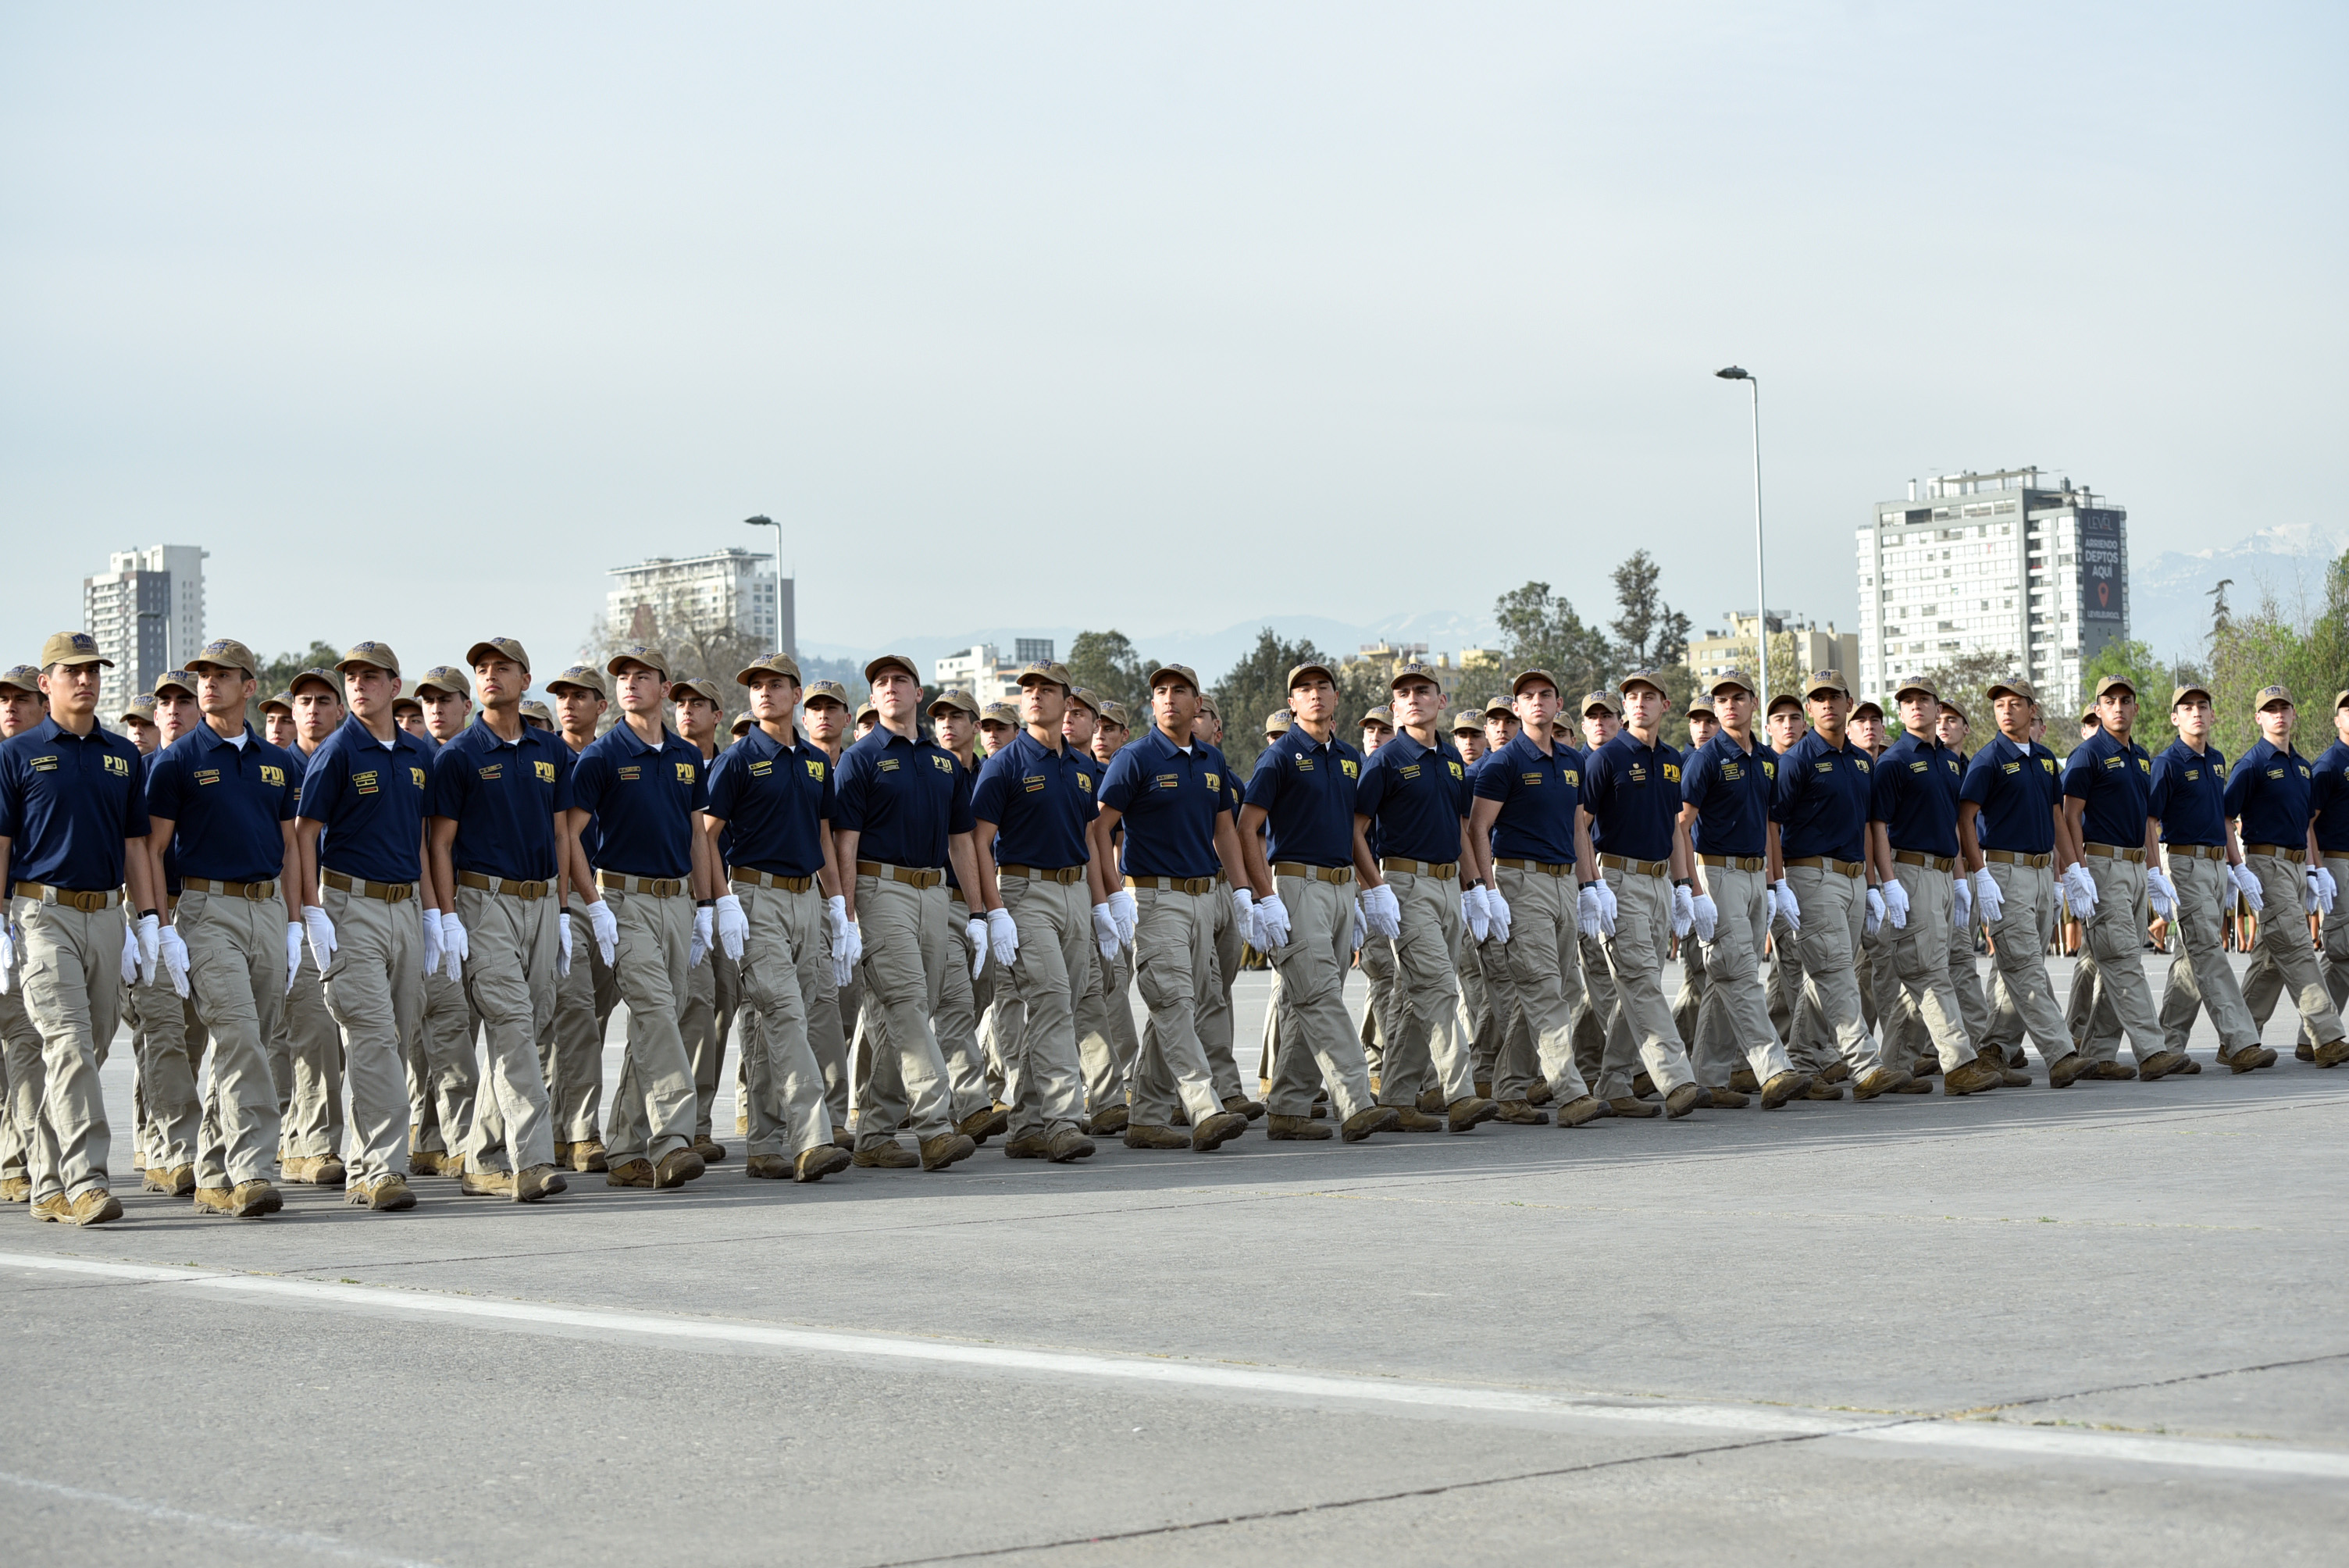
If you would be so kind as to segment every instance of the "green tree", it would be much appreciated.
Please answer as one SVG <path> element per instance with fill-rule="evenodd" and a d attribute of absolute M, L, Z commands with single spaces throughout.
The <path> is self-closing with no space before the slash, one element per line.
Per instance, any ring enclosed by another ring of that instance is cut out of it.
<path fill-rule="evenodd" d="M 342 655 L 343 651 L 322 641 L 314 640 L 305 652 L 282 654 L 267 661 L 258 676 L 256 700 L 285 690 L 295 676 L 306 668 L 332 669 Z"/>
<path fill-rule="evenodd" d="M 1968 748 L 1975 750 L 1988 742 L 1997 727 L 1987 693 L 1987 686 L 2014 674 L 2015 659 L 2010 652 L 1978 652 L 1967 654 L 1927 671 L 1921 678 L 1945 701 L 1954 704 L 1965 716 L 1969 723 Z M 1899 727 L 1897 707 L 1887 717 Z M 2054 739 L 2051 724 L 2050 742 Z"/>
<path fill-rule="evenodd" d="M 1065 665 L 1075 683 L 1102 697 L 1117 699 L 1126 707 L 1130 719 L 1138 730 L 1150 723 L 1150 696 L 1147 677 L 1151 667 L 1123 634 L 1113 629 L 1104 632 L 1083 631 L 1072 641 Z"/>
<path fill-rule="evenodd" d="M 1543 668 L 1553 674 L 1561 685 L 1561 698 L 1570 706 L 1585 693 L 1607 684 L 1612 672 L 1613 653 L 1605 631 L 1583 621 L 1565 595 L 1553 595 L 1547 583 L 1529 582 L 1496 599 L 1494 614 L 1500 630 L 1503 665 L 1495 689 L 1525 668 Z"/>
<path fill-rule="evenodd" d="M 2231 759 L 2259 738 L 2252 701 L 2261 686 L 2282 684 L 2292 693 L 2300 712 L 2294 744 L 2308 756 L 2331 744 L 2329 712 L 2333 694 L 2349 684 L 2349 552 L 2329 564 L 2320 600 L 2289 611 L 2270 593 L 2252 612 L 2237 611 L 2213 624 L 2206 684 L 2214 696 L 2216 741 Z"/>
<path fill-rule="evenodd" d="M 1619 612 L 1609 628 L 1613 634 L 1615 657 L 1623 673 L 1640 668 L 1662 668 L 1683 663 L 1691 628 L 1690 617 L 1668 605 L 1660 593 L 1661 567 L 1643 548 L 1619 565 L 1611 575 Z"/>
<path fill-rule="evenodd" d="M 1263 748 L 1263 727 L 1267 716 L 1288 707 L 1287 676 L 1292 667 L 1309 661 L 1336 665 L 1309 640 L 1285 641 L 1269 625 L 1261 629 L 1256 646 L 1229 670 L 1213 689 L 1225 726 L 1222 748 L 1235 771 L 1245 779 Z"/>

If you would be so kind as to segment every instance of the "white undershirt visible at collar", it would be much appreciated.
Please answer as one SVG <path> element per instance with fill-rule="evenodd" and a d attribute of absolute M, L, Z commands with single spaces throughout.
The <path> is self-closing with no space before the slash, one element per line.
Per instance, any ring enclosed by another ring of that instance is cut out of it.
<path fill-rule="evenodd" d="M 231 746 L 242 751 L 250 737 L 247 733 L 241 732 L 233 736 L 222 738 Z"/>

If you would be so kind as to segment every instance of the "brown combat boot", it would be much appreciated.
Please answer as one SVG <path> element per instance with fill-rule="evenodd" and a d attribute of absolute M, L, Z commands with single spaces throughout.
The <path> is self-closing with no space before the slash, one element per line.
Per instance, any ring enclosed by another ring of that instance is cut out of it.
<path fill-rule="evenodd" d="M 1095 1146 L 1087 1136 L 1071 1127 L 1052 1135 L 1047 1141 L 1046 1159 L 1053 1163 L 1070 1163 L 1091 1157 L 1095 1151 Z"/>
<path fill-rule="evenodd" d="M 725 1161 L 729 1157 L 727 1149 L 706 1135 L 697 1135 L 691 1146 L 692 1151 L 701 1159 L 706 1166 Z"/>
<path fill-rule="evenodd" d="M 1430 1115 L 1441 1115 L 1447 1109 L 1441 1088 L 1432 1088 L 1418 1095 L 1414 1107 L 1420 1112 Z"/>
<path fill-rule="evenodd" d="M 1856 1100 L 1868 1100 L 1896 1089 L 1904 1082 L 1908 1081 L 1908 1075 L 1880 1067 L 1872 1070 L 1853 1085 L 1853 1096 Z"/>
<path fill-rule="evenodd" d="M 1733 1088 L 1708 1088 L 1706 1091 L 1706 1099 L 1702 1103 L 1712 1109 L 1739 1109 L 1746 1108 L 1750 1103 L 1747 1094 Z"/>
<path fill-rule="evenodd" d="M 2002 1070 L 1980 1060 L 1964 1064 L 1945 1076 L 1944 1094 L 1952 1097 L 1970 1095 L 2002 1087 Z"/>
<path fill-rule="evenodd" d="M 1104 1137 L 1123 1133 L 1130 1124 L 1130 1108 L 1123 1106 L 1112 1106 L 1092 1117 L 1087 1130 L 1093 1136 Z"/>
<path fill-rule="evenodd" d="M 195 1189 L 195 1175 L 191 1163 L 169 1166 L 150 1165 L 143 1175 L 142 1185 L 144 1191 L 174 1197 L 189 1196 Z"/>
<path fill-rule="evenodd" d="M 69 1201 L 65 1219 L 78 1227 L 88 1228 L 122 1218 L 123 1211 L 120 1202 L 104 1188 L 90 1188 Z"/>
<path fill-rule="evenodd" d="M 1191 1136 L 1170 1126 L 1156 1126 L 1131 1122 L 1123 1136 L 1123 1145 L 1129 1149 L 1168 1150 L 1191 1149 Z"/>
<path fill-rule="evenodd" d="M 1268 1117 L 1268 1140 L 1325 1141 L 1335 1137 L 1334 1130 L 1326 1125 L 1317 1123 L 1310 1119 L 1273 1114 Z"/>
<path fill-rule="evenodd" d="M 814 1183 L 828 1175 L 850 1169 L 853 1157 L 846 1151 L 830 1144 L 804 1150 L 793 1161 L 791 1172 L 793 1181 L 802 1183 Z"/>
<path fill-rule="evenodd" d="M 652 1188 L 655 1184 L 655 1172 L 650 1161 L 641 1158 L 626 1161 L 606 1171 L 606 1185 L 612 1188 Z"/>
<path fill-rule="evenodd" d="M 391 1172 L 380 1178 L 371 1185 L 352 1184 L 346 1188 L 346 1205 L 378 1212 L 402 1212 L 413 1209 L 417 1202 L 415 1194 L 399 1175 Z"/>
<path fill-rule="evenodd" d="M 1547 1125 L 1549 1120 L 1548 1113 L 1535 1108 L 1526 1099 L 1507 1099 L 1493 1102 L 1495 1108 L 1493 1119 L 1504 1124 L 1535 1126 Z"/>
<path fill-rule="evenodd" d="M 1632 1119 L 1653 1119 L 1662 1115 L 1662 1108 L 1655 1103 L 1634 1096 L 1613 1098 L 1607 1101 L 1615 1116 Z"/>
<path fill-rule="evenodd" d="M 1612 1113 L 1607 1104 L 1587 1093 L 1558 1107 L 1557 1114 L 1557 1124 L 1560 1128 L 1579 1127 Z"/>
<path fill-rule="evenodd" d="M 1267 1108 L 1263 1103 L 1237 1095 L 1225 1098 L 1222 1103 L 1225 1111 L 1241 1115 L 1249 1122 L 1262 1119 L 1267 1114 Z"/>
<path fill-rule="evenodd" d="M 1400 1113 L 1392 1108 L 1371 1105 L 1346 1119 L 1340 1130 L 1343 1141 L 1355 1142 L 1365 1140 L 1375 1133 L 1397 1130 L 1400 1126 Z"/>
<path fill-rule="evenodd" d="M 1047 1159 L 1049 1152 L 1048 1140 L 1040 1133 L 1030 1133 L 1013 1137 L 1008 1140 L 1003 1150 L 1006 1157 L 1010 1159 L 1037 1160 Z"/>
<path fill-rule="evenodd" d="M 567 1181 L 552 1163 L 533 1165 L 515 1174 L 512 1180 L 512 1197 L 516 1202 L 534 1202 L 567 1190 Z"/>
<path fill-rule="evenodd" d="M 974 1140 L 975 1145 L 983 1146 L 990 1137 L 999 1135 L 1008 1130 L 1009 1120 L 1008 1109 L 1000 1106 L 989 1105 L 971 1113 L 957 1123 L 957 1131 Z"/>
<path fill-rule="evenodd" d="M 1755 1072 L 1749 1067 L 1735 1068 L 1731 1075 L 1728 1087 L 1738 1091 L 1750 1094 L 1761 1092 L 1762 1086 Z"/>
<path fill-rule="evenodd" d="M 1246 1130 L 1247 1119 L 1242 1113 L 1226 1109 L 1194 1125 L 1190 1139 L 1191 1148 L 1195 1151 L 1211 1151 L 1226 1142 L 1240 1137 Z"/>
<path fill-rule="evenodd" d="M 792 1161 L 784 1156 L 771 1154 L 753 1153 L 747 1156 L 744 1164 L 744 1175 L 748 1178 L 781 1180 L 790 1178 L 793 1172 Z"/>
<path fill-rule="evenodd" d="M 957 1132 L 948 1132 L 920 1141 L 921 1167 L 926 1171 L 940 1171 L 976 1153 L 977 1144 L 968 1136 Z"/>
<path fill-rule="evenodd" d="M 1807 1075 L 1790 1069 L 1774 1075 L 1761 1089 L 1761 1107 L 1766 1110 L 1779 1109 L 1791 1100 L 1802 1097 L 1811 1088 L 1812 1080 Z"/>
<path fill-rule="evenodd" d="M 920 1158 L 894 1139 L 867 1145 L 860 1144 L 851 1158 L 855 1168 L 894 1170 L 915 1169 L 921 1164 Z"/>
<path fill-rule="evenodd" d="M 1694 1082 L 1682 1084 L 1665 1097 L 1665 1109 L 1668 1118 L 1676 1119 L 1683 1117 L 1707 1103 L 1712 1091 Z"/>
<path fill-rule="evenodd" d="M 1396 1130 L 1406 1132 L 1438 1132 L 1446 1130 L 1447 1122 L 1442 1116 L 1432 1116 L 1421 1111 L 1415 1106 L 1390 1108 L 1396 1115 Z"/>
<path fill-rule="evenodd" d="M 2131 1081 L 2138 1077 L 2135 1067 L 2114 1060 L 2095 1063 L 2085 1076 L 2095 1081 Z"/>
<path fill-rule="evenodd" d="M 674 1150 L 656 1163 L 653 1186 L 659 1189 L 676 1189 L 705 1174 L 706 1165 L 700 1156 L 689 1147 Z"/>
<path fill-rule="evenodd" d="M 1454 1133 L 1464 1133 L 1496 1117 L 1499 1109 L 1496 1102 L 1471 1095 L 1444 1107 L 1444 1129 Z"/>
<path fill-rule="evenodd" d="M 515 1178 L 512 1172 L 506 1171 L 470 1171 L 460 1179 L 460 1195 L 512 1198 L 515 1192 Z"/>

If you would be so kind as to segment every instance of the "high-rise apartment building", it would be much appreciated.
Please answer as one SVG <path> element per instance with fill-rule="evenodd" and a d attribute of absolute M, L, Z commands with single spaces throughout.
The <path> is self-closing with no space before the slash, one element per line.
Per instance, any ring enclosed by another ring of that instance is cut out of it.
<path fill-rule="evenodd" d="M 763 648 L 795 653 L 794 581 L 768 571 L 774 558 L 735 546 L 707 554 L 686 558 L 657 557 L 607 571 L 615 585 L 607 592 L 607 628 L 614 640 L 657 643 L 680 624 L 734 630 Z"/>
<path fill-rule="evenodd" d="M 2032 680 L 2048 703 L 2051 722 L 2080 698 L 2082 673 L 2108 642 L 2128 637 L 2126 511 L 2065 477 L 2044 485 L 2038 469 L 1951 474 L 1909 485 L 1907 498 L 1878 502 L 1857 534 L 1860 614 L 1858 694 L 1885 701 L 1901 680 L 1974 653 L 2000 655 L 2012 671 Z"/>
<path fill-rule="evenodd" d="M 84 579 L 84 625 L 114 665 L 101 673 L 101 717 L 118 713 L 133 696 L 150 691 L 157 678 L 195 655 L 206 641 L 203 567 L 208 552 L 194 546 L 157 545 L 111 553 L 107 572 Z"/>
<path fill-rule="evenodd" d="M 940 689 L 959 688 L 969 691 L 981 705 L 999 701 L 1019 702 L 1018 676 L 1028 664 L 1054 662 L 1055 644 L 1051 638 L 1015 638 L 1015 653 L 1009 660 L 1002 657 L 997 645 L 979 644 L 934 660 L 934 681 Z"/>

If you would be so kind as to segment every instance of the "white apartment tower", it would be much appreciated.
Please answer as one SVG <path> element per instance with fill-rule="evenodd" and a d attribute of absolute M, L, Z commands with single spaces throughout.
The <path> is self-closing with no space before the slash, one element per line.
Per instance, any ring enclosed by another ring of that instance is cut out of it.
<path fill-rule="evenodd" d="M 607 571 L 615 585 L 607 593 L 607 627 L 615 641 L 659 642 L 669 627 L 686 620 L 705 627 L 730 627 L 761 647 L 796 654 L 792 582 L 770 571 L 773 558 L 734 546 L 710 553 L 688 558 L 657 557 Z"/>
<path fill-rule="evenodd" d="M 2066 478 L 2043 484 L 2039 469 L 1950 474 L 1909 486 L 1907 499 L 1877 502 L 1857 535 L 1860 613 L 1859 669 L 1849 673 L 1858 695 L 1887 702 L 1899 681 L 1977 652 L 2001 655 L 2007 667 L 2035 684 L 2052 722 L 2081 697 L 2081 674 L 2108 642 L 2128 637 L 2126 511 Z"/>
<path fill-rule="evenodd" d="M 102 672 L 100 716 L 109 722 L 132 697 L 151 691 L 157 678 L 195 655 L 206 641 L 203 567 L 208 552 L 198 546 L 157 545 L 111 552 L 107 571 L 84 581 L 84 624 L 114 666 Z"/>

